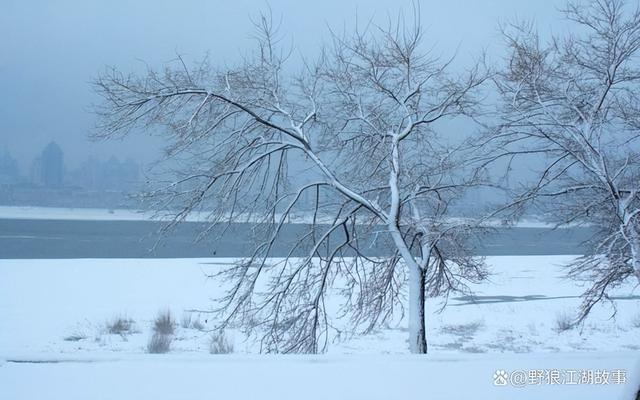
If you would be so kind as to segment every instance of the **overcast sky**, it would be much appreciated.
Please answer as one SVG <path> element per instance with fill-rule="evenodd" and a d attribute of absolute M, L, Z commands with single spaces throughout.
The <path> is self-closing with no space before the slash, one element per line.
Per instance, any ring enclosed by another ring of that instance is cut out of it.
<path fill-rule="evenodd" d="M 177 52 L 192 60 L 199 60 L 207 51 L 213 61 L 232 61 L 251 45 L 249 17 L 270 5 L 274 15 L 283 19 L 282 33 L 310 55 L 326 35 L 327 25 L 340 29 L 352 25 L 357 11 L 361 19 L 382 18 L 395 13 L 403 6 L 409 11 L 411 2 L 394 0 L 324 0 L 320 1 L 284 0 L 259 1 L 247 0 L 189 0 L 173 1 L 151 0 L 58 1 L 54 0 L 0 0 L 0 151 L 5 147 L 18 159 L 22 168 L 26 168 L 37 153 L 51 140 L 57 141 L 65 152 L 67 166 L 74 168 L 89 155 L 131 157 L 146 163 L 157 157 L 160 144 L 157 139 L 140 136 L 121 142 L 91 143 L 86 136 L 96 123 L 89 106 L 98 100 L 91 91 L 90 82 L 106 65 L 113 65 L 125 71 L 136 69 L 143 61 L 156 66 L 174 58 Z M 557 7 L 564 3 L 558 0 L 533 1 L 529 0 L 421 0 L 422 23 L 428 28 L 426 38 L 436 43 L 443 55 L 453 54 L 458 49 L 459 59 L 464 62 L 486 49 L 490 55 L 496 55 L 501 43 L 497 28 L 499 22 L 515 18 L 534 18 L 541 30 L 561 28 Z"/>

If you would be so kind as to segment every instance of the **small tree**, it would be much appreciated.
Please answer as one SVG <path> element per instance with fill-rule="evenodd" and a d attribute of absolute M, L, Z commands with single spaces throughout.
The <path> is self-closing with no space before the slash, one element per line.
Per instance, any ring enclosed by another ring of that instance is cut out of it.
<path fill-rule="evenodd" d="M 406 270 L 409 277 L 409 345 L 413 353 L 426 353 L 425 298 L 468 289 L 466 283 L 482 280 L 486 274 L 481 260 L 470 257 L 466 244 L 474 226 L 449 219 L 450 206 L 466 188 L 478 183 L 480 174 L 468 174 L 466 145 L 449 130 L 442 137 L 436 128 L 438 122 L 478 113 L 475 93 L 484 78 L 476 68 L 456 78 L 447 73 L 449 62 L 442 62 L 421 48 L 423 37 L 418 19 L 408 25 L 402 17 L 384 29 L 373 25 L 352 35 L 332 35 L 331 45 L 323 49 L 315 62 L 303 60 L 300 74 L 286 73 L 293 68 L 285 63 L 288 54 L 278 49 L 277 31 L 268 15 L 256 21 L 258 50 L 236 67 L 220 70 L 206 61 L 189 70 L 181 60 L 161 73 L 151 70 L 141 76 L 127 76 L 112 68 L 96 80 L 95 87 L 105 101 L 98 111 L 101 117 L 100 136 L 108 137 L 128 132 L 131 128 L 163 126 L 171 144 L 166 154 L 178 164 L 177 178 L 152 194 L 166 207 L 177 206 L 176 224 L 197 208 L 211 209 L 210 224 L 231 223 L 240 216 L 253 215 L 264 229 L 251 256 L 222 273 L 231 286 L 220 307 L 222 326 L 232 323 L 262 330 L 264 350 L 283 352 L 319 352 L 327 346 L 331 325 L 324 297 L 334 285 L 345 298 L 341 310 L 366 332 L 390 320 L 400 307 Z M 285 222 L 308 202 L 312 203 L 308 230 L 290 245 L 291 251 L 283 261 L 269 265 L 269 257 Z M 388 258 L 367 257 L 364 238 L 374 229 L 382 229 L 380 241 L 389 241 L 393 250 Z M 307 255 L 302 260 L 291 257 L 303 248 Z"/>
<path fill-rule="evenodd" d="M 570 3 L 564 11 L 565 18 L 574 25 L 576 33 L 553 38 L 545 45 L 531 25 L 519 24 L 505 34 L 510 52 L 509 63 L 495 79 L 503 100 L 502 107 L 503 126 L 493 137 L 505 150 L 499 156 L 530 155 L 546 155 L 546 161 L 536 182 L 517 197 L 516 204 L 522 204 L 534 200 L 551 201 L 552 209 L 564 223 L 579 223 L 594 225 L 599 231 L 592 241 L 591 251 L 571 264 L 568 276 L 592 283 L 585 293 L 577 322 L 581 322 L 596 303 L 607 298 L 607 292 L 634 277 L 640 281 L 640 155 L 638 151 L 640 135 L 640 69 L 637 56 L 640 45 L 640 13 L 637 8 L 628 12 L 621 0 L 595 0 L 585 4 Z"/>

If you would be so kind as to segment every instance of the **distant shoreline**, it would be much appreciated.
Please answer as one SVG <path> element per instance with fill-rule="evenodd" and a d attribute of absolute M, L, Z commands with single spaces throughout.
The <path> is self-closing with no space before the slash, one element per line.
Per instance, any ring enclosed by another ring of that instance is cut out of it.
<path fill-rule="evenodd" d="M 87 221 L 170 221 L 171 218 L 168 213 L 163 214 L 158 212 L 128 209 L 86 208 L 79 207 L 75 208 L 57 207 L 23 206 L 0 206 L 0 219 L 58 220 Z M 554 228 L 555 224 L 529 219 L 524 219 L 511 226 L 521 228 Z M 208 212 L 194 212 L 185 219 L 186 222 L 206 222 L 210 219 Z M 287 220 L 286 224 L 310 224 L 312 215 L 295 215 Z M 256 222 L 255 218 L 239 216 L 233 221 L 239 223 Z M 493 220 L 483 224 L 490 227 L 504 227 L 503 223 L 497 220 Z M 333 218 L 324 218 L 329 222 Z"/>

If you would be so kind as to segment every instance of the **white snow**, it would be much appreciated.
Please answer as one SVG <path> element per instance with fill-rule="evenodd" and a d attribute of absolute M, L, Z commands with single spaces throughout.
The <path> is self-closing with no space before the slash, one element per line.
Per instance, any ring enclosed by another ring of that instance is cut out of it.
<path fill-rule="evenodd" d="M 152 220 L 153 214 L 137 210 L 117 209 L 79 208 L 45 207 L 19 206 L 0 206 L 0 219 L 14 219 L 77 220 L 116 221 L 133 221 Z"/>
<path fill-rule="evenodd" d="M 0 399 L 142 399 L 226 398 L 331 399 L 423 398 L 552 399 L 632 399 L 640 384 L 640 300 L 631 288 L 622 288 L 616 301 L 617 313 L 612 320 L 609 306 L 598 307 L 582 328 L 558 332 L 556 320 L 564 313 L 575 312 L 582 287 L 562 278 L 561 264 L 572 259 L 567 256 L 531 256 L 523 257 L 488 257 L 493 275 L 490 281 L 476 287 L 477 302 L 454 295 L 443 313 L 434 313 L 441 300 L 427 301 L 427 336 L 430 354 L 424 357 L 408 356 L 406 322 L 367 335 L 351 337 L 330 346 L 327 356 L 257 356 L 257 343 L 236 330 L 227 332 L 234 344 L 235 355 L 212 355 L 208 353 L 210 333 L 178 326 L 170 354 L 161 355 L 146 354 L 145 347 L 150 336 L 153 319 L 160 310 L 171 309 L 179 323 L 186 309 L 211 307 L 211 298 L 219 293 L 218 283 L 203 276 L 234 260 L 216 259 L 142 259 L 0 260 Z M 508 371 L 542 369 L 599 370 L 625 369 L 628 382 L 620 385 L 528 385 L 523 388 L 493 386 L 492 376 L 498 368 Z M 123 336 L 107 334 L 105 324 L 117 316 L 135 320 L 135 333 Z M 210 328 L 207 314 L 191 316 Z M 34 361 L 58 361 L 54 363 L 30 363 Z"/>
<path fill-rule="evenodd" d="M 26 364 L 6 363 L 0 366 L 0 390 L 5 398 L 15 400 L 46 399 L 50 400 L 175 399 L 247 399 L 307 400 L 334 399 L 356 400 L 395 399 L 420 400 L 425 399 L 448 400 L 464 399 L 517 400 L 562 399 L 599 400 L 634 399 L 634 389 L 640 382 L 637 376 L 628 376 L 628 384 L 588 385 L 529 385 L 525 387 L 493 386 L 493 375 L 497 368 L 509 371 L 532 369 L 622 369 L 637 374 L 639 367 L 633 355 L 601 354 L 596 357 L 579 354 L 541 356 L 438 356 L 420 357 L 412 356 L 340 357 L 322 356 L 220 356 L 200 357 L 148 356 L 97 362 L 68 362 L 53 364 Z"/>
<path fill-rule="evenodd" d="M 153 220 L 166 221 L 172 219 L 168 216 L 157 215 L 157 213 L 139 210 L 123 209 L 73 208 L 22 206 L 0 206 L 0 219 L 70 220 L 77 220 L 86 221 L 90 220 L 99 221 L 149 221 Z M 555 224 L 529 219 L 524 219 L 517 222 L 514 226 L 524 228 L 554 228 Z M 310 223 L 314 220 L 312 214 L 291 214 L 286 223 Z M 185 220 L 189 222 L 207 222 L 210 218 L 210 213 L 200 211 L 191 213 Z M 234 219 L 239 222 L 256 222 L 257 218 L 247 215 L 237 215 Z M 496 227 L 503 226 L 503 222 L 498 220 L 489 220 L 484 223 L 485 226 Z M 320 216 L 315 220 L 327 223 L 333 223 L 333 216 Z M 458 218 L 451 221 L 465 222 L 463 218 Z"/>

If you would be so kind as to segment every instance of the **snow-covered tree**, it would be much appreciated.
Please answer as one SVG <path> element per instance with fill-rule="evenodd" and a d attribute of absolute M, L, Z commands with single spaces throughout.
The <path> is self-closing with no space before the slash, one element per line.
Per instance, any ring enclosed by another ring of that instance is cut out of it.
<path fill-rule="evenodd" d="M 228 224 L 247 214 L 259 219 L 260 237 L 251 256 L 221 274 L 230 285 L 219 310 L 221 325 L 238 324 L 262 335 L 263 351 L 316 352 L 326 349 L 333 327 L 325 299 L 329 291 L 342 296 L 340 312 L 350 317 L 354 328 L 368 332 L 400 314 L 406 286 L 409 293 L 409 340 L 412 353 L 426 353 L 425 297 L 447 295 L 452 291 L 467 291 L 467 283 L 481 280 L 487 275 L 481 259 L 470 257 L 467 240 L 474 231 L 472 224 L 450 217 L 450 207 L 466 189 L 479 182 L 480 173 L 469 173 L 467 143 L 456 130 L 446 128 L 445 121 L 473 116 L 478 112 L 477 89 L 485 78 L 477 67 L 455 76 L 447 71 L 451 60 L 440 61 L 425 46 L 418 18 L 408 23 L 402 17 L 383 28 L 372 24 L 348 34 L 331 34 L 331 40 L 314 61 L 287 62 L 293 52 L 278 47 L 278 34 L 269 14 L 256 19 L 257 49 L 236 67 L 219 68 L 206 61 L 189 69 L 181 58 L 161 72 L 151 70 L 141 75 L 126 75 L 112 68 L 97 79 L 95 87 L 104 100 L 99 109 L 101 136 L 110 137 L 141 127 L 152 129 L 163 126 L 170 143 L 167 154 L 176 166 L 177 178 L 152 194 L 167 208 L 180 207 L 173 223 L 178 223 L 195 210 L 212 208 L 209 224 Z M 289 256 L 277 262 L 271 260 L 272 249 L 286 222 L 311 203 L 307 231 L 291 244 Z M 385 241 L 393 248 L 388 257 L 368 257 L 365 238 L 376 233 L 380 247 Z M 292 257 L 302 250 L 307 256 L 301 259 Z"/>
<path fill-rule="evenodd" d="M 598 228 L 598 233 L 591 241 L 590 252 L 570 265 L 568 276 L 589 282 L 577 322 L 583 321 L 594 305 L 607 298 L 607 292 L 631 279 L 640 280 L 640 70 L 638 55 L 640 44 L 640 10 L 629 9 L 622 0 L 595 0 L 584 4 L 570 3 L 563 11 L 573 33 L 551 38 L 546 44 L 529 23 L 516 25 L 505 30 L 509 51 L 508 64 L 496 78 L 497 86 L 502 96 L 503 126 L 491 137 L 501 145 L 502 151 L 494 156 L 543 155 L 546 161 L 535 184 L 520 193 L 515 203 L 522 204 L 531 200 L 541 200 L 567 224 L 586 224 Z"/>

